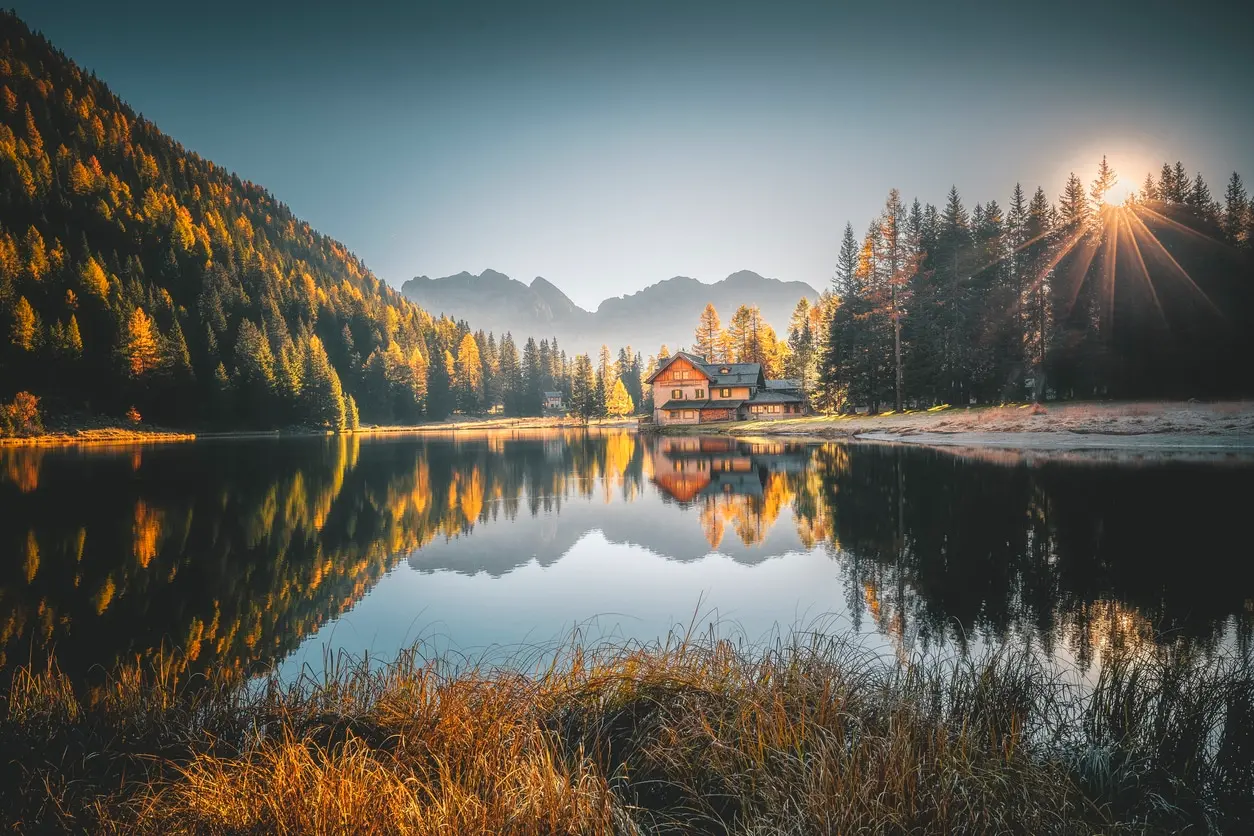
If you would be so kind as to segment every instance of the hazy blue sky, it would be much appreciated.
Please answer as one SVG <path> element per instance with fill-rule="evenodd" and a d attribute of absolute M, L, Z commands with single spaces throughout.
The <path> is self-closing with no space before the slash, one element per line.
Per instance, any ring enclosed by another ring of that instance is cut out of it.
<path fill-rule="evenodd" d="M 15 0 L 17 13 L 184 145 L 264 185 L 320 230 L 347 243 L 379 275 L 396 286 L 414 274 L 440 275 L 492 267 L 524 280 L 543 274 L 585 307 L 679 273 L 712 282 L 740 268 L 821 285 L 830 278 L 845 221 L 861 233 L 891 186 L 937 204 L 955 182 L 969 205 L 995 197 L 1004 207 L 1016 179 L 1055 196 L 1072 168 L 1087 180 L 1104 151 L 1128 185 L 1168 159 L 1202 171 L 1217 198 L 1233 168 L 1254 180 L 1254 14 L 1231 1 L 1104 3 L 941 3 L 623 2 L 522 3 L 221 0 L 197 4 L 150 0 Z"/>

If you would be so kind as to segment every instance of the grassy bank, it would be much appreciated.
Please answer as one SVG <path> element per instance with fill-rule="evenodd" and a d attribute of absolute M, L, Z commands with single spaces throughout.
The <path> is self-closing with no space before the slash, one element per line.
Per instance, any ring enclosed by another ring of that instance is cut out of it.
<path fill-rule="evenodd" d="M 651 647 L 573 647 L 531 676 L 508 670 L 460 669 L 410 653 L 388 667 L 344 664 L 325 677 L 247 689 L 225 681 L 172 682 L 163 662 L 118 670 L 88 698 L 77 694 L 55 666 L 16 670 L 1 713 L 3 824 L 13 828 L 158 833 L 715 833 L 942 833 L 1241 832 L 1254 824 L 1254 677 L 1245 663 L 1188 659 L 1112 661 L 1091 692 L 1068 685 L 1026 655 L 1004 652 L 966 663 L 919 659 L 904 667 L 823 636 L 798 635 L 788 643 L 750 652 L 712 640 L 675 640 Z"/>
<path fill-rule="evenodd" d="M 551 416 L 545 417 L 458 417 L 449 420 L 412 425 L 394 425 L 362 427 L 358 432 L 365 434 L 383 434 L 400 433 L 534 429 L 589 428 L 634 428 L 638 425 L 636 417 L 599 419 L 586 422 L 576 418 Z"/>
<path fill-rule="evenodd" d="M 192 433 L 151 429 L 130 429 L 119 427 L 103 427 L 61 431 L 57 430 L 24 437 L 0 437 L 0 446 L 19 447 L 35 446 L 40 447 L 51 447 L 73 445 L 95 445 L 157 443 L 194 440 L 197 436 Z"/>
<path fill-rule="evenodd" d="M 264 431 L 250 430 L 195 433 L 147 428 L 135 428 L 102 425 L 82 427 L 58 427 L 36 434 L 18 437 L 0 437 L 0 445 L 13 447 L 124 444 L 187 441 L 199 438 L 239 438 L 317 436 L 332 434 L 329 430 L 301 427 Z M 481 432 L 486 431 L 579 428 L 635 428 L 637 419 L 604 419 L 585 423 L 573 418 L 538 417 L 534 418 L 470 418 L 413 425 L 396 425 L 363 427 L 353 432 L 360 435 L 377 435 L 460 431 Z"/>
<path fill-rule="evenodd" d="M 878 432 L 905 435 L 924 433 L 1064 433 L 1125 436 L 1166 434 L 1244 437 L 1254 436 L 1254 400 L 1207 403 L 1157 401 L 1153 402 L 1075 402 L 1040 404 L 1019 404 L 963 408 L 948 406 L 865 415 L 819 415 L 769 420 L 667 427 L 663 431 L 669 434 L 702 433 L 723 433 L 741 436 L 787 435 L 838 438 Z"/>

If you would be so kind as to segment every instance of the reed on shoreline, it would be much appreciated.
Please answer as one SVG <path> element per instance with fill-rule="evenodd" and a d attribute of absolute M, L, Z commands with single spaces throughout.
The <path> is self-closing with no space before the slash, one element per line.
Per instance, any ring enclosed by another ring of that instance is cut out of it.
<path fill-rule="evenodd" d="M 5 753 L 0 819 L 8 828 L 167 833 L 351 832 L 360 833 L 939 833 L 1240 832 L 1254 824 L 1254 674 L 1247 660 L 1169 654 L 1159 658 L 1111 658 L 1090 687 L 1069 682 L 1028 653 L 1003 648 L 976 659 L 884 659 L 828 635 L 799 633 L 770 647 L 748 649 L 709 637 L 678 636 L 650 646 L 570 644 L 540 668 L 465 666 L 410 650 L 388 665 L 340 657 L 323 673 L 288 682 L 175 681 L 169 656 L 120 668 L 88 694 L 78 694 L 54 663 L 12 671 L 0 714 L 0 745 Z"/>

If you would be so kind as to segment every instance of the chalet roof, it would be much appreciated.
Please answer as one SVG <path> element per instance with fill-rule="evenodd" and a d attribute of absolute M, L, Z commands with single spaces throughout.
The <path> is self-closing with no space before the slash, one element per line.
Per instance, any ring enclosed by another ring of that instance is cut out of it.
<path fill-rule="evenodd" d="M 546 391 L 542 393 L 546 399 L 551 398 L 561 398 L 561 393 L 554 391 Z"/>
<path fill-rule="evenodd" d="M 800 391 L 802 387 L 800 379 L 779 379 L 773 380 L 769 379 L 765 381 L 766 388 L 770 390 L 791 390 Z"/>
<path fill-rule="evenodd" d="M 696 400 L 681 400 L 671 399 L 657 408 L 666 410 L 681 409 L 707 409 L 722 408 L 735 409 L 747 402 L 742 399 Z"/>
<path fill-rule="evenodd" d="M 703 356 L 681 351 L 667 358 L 644 382 L 650 383 L 675 361 L 682 357 L 708 378 L 711 386 L 756 386 L 761 378 L 762 366 L 758 363 L 707 363 Z"/>
<path fill-rule="evenodd" d="M 667 368 L 676 361 L 682 358 L 686 360 L 698 370 L 708 375 L 706 370 L 704 357 L 686 352 L 679 351 L 665 359 L 658 367 L 644 382 L 649 384 Z"/>
<path fill-rule="evenodd" d="M 758 383 L 762 370 L 761 363 L 732 363 L 730 364 L 704 364 L 703 369 L 710 378 L 712 386 L 754 386 Z"/>
<path fill-rule="evenodd" d="M 760 389 L 749 401 L 750 404 L 766 403 L 794 403 L 803 401 L 803 397 L 799 394 L 790 391 L 786 391 L 766 389 Z"/>

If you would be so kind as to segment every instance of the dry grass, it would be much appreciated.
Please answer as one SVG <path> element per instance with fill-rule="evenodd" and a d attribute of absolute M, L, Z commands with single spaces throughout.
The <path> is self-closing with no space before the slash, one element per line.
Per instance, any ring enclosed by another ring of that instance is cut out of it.
<path fill-rule="evenodd" d="M 79 429 L 71 432 L 50 432 L 45 434 L 23 437 L 12 437 L 0 438 L 0 446 L 35 446 L 39 447 L 77 445 L 104 445 L 190 441 L 196 438 L 196 434 L 155 430 L 136 430 L 116 428 Z"/>
<path fill-rule="evenodd" d="M 411 651 L 386 667 L 340 659 L 328 675 L 286 683 L 173 682 L 168 665 L 123 670 L 92 700 L 76 698 L 56 666 L 14 672 L 0 729 L 6 759 L 0 822 L 13 828 L 155 833 L 655 834 L 949 833 L 1234 832 L 1254 824 L 1254 677 L 1245 661 L 1114 659 L 1092 692 L 1067 684 L 1028 655 L 1004 650 L 978 660 L 879 659 L 834 638 L 801 633 L 788 642 L 749 651 L 720 640 L 677 637 L 654 646 L 570 647 L 527 676 L 514 668 L 460 669 Z"/>

